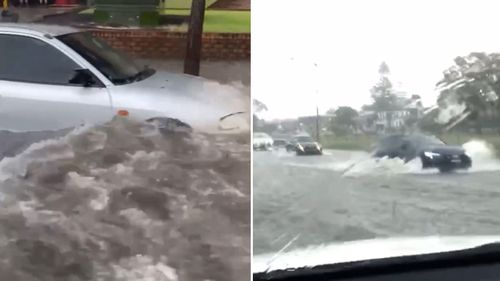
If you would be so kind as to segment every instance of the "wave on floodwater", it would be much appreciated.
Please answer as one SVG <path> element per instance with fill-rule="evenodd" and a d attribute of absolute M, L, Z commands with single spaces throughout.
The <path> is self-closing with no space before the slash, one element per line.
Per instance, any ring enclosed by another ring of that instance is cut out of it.
<path fill-rule="evenodd" d="M 0 165 L 0 280 L 25 281 L 38 280 L 135 280 L 236 280 L 250 276 L 250 135 L 222 136 L 160 131 L 156 128 L 118 118 L 102 126 L 86 127 L 52 137 L 47 134 L 42 136 L 24 135 L 19 138 L 30 138 L 34 144 L 11 141 L 10 151 L 23 152 L 15 156 L 4 153 Z"/>

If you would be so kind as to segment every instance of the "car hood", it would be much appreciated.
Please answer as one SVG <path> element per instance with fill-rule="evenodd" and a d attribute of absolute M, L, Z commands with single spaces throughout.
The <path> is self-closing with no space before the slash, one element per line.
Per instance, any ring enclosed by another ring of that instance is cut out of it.
<path fill-rule="evenodd" d="M 436 153 L 452 155 L 452 154 L 456 155 L 457 154 L 461 154 L 465 153 L 465 151 L 462 147 L 456 146 L 448 146 L 445 145 L 441 146 L 432 146 L 424 148 L 423 151 L 427 151 Z"/>
<path fill-rule="evenodd" d="M 309 147 L 314 146 L 314 147 L 318 144 L 315 142 L 301 142 L 297 143 L 304 147 Z"/>
<path fill-rule="evenodd" d="M 152 112 L 167 117 L 176 118 L 190 125 L 196 129 L 204 130 L 223 129 L 229 129 L 237 127 L 241 130 L 249 131 L 250 125 L 250 98 L 241 91 L 237 86 L 227 85 L 199 77 L 162 71 L 158 71 L 153 75 L 143 80 L 129 84 L 116 86 L 111 88 L 113 106 L 118 109 L 131 109 L 131 118 L 134 111 L 138 118 L 151 117 Z"/>
<path fill-rule="evenodd" d="M 415 237 L 385 238 L 355 241 L 316 246 L 312 246 L 305 249 L 295 250 L 277 255 L 275 254 L 265 254 L 253 256 L 253 272 L 256 273 L 284 269 L 316 266 L 321 265 L 386 258 L 402 256 L 408 256 L 460 250 L 476 247 L 481 245 L 500 241 L 500 236 L 431 236 L 427 237 Z"/>

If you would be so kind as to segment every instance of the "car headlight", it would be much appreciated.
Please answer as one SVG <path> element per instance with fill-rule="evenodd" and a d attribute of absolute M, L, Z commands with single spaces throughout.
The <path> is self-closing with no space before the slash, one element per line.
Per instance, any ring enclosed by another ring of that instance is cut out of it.
<path fill-rule="evenodd" d="M 317 149 L 320 150 L 321 150 L 321 148 L 320 144 L 316 143 L 315 144 Z"/>
<path fill-rule="evenodd" d="M 442 156 L 438 153 L 432 152 L 424 152 L 424 154 L 427 158 L 431 158 L 432 160 L 432 158 Z"/>
<path fill-rule="evenodd" d="M 301 144 L 297 144 L 297 148 L 301 150 L 303 150 L 303 148 Z"/>

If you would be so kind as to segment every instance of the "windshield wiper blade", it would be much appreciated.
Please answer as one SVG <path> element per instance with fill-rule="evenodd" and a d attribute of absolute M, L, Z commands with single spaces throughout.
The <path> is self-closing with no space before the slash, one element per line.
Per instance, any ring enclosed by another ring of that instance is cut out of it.
<path fill-rule="evenodd" d="M 496 242 L 482 245 L 477 247 L 454 251 L 433 253 L 427 254 L 386 258 L 333 264 L 328 264 L 311 267 L 277 270 L 269 272 L 253 273 L 253 281 L 264 280 L 268 281 L 273 280 L 331 280 L 334 278 L 349 278 L 367 276 L 373 276 L 379 274 L 393 274 L 402 272 L 434 269 L 456 267 L 462 267 L 474 264 L 483 264 L 500 263 L 500 242 Z"/>

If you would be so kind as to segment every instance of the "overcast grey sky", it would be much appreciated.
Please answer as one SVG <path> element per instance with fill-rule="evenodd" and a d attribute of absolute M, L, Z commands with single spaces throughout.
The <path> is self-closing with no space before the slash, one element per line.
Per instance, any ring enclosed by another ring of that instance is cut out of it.
<path fill-rule="evenodd" d="M 252 0 L 252 95 L 268 106 L 269 112 L 261 116 L 267 119 L 314 115 L 317 102 L 321 113 L 332 107 L 347 106 L 358 108 L 371 101 L 369 90 L 378 79 L 378 65 L 385 60 L 389 66 L 393 77 L 393 82 L 409 93 L 422 95 L 424 105 L 431 106 L 436 100 L 435 84 L 442 78 L 442 71 L 453 64 L 454 57 L 475 51 L 500 52 L 500 37 L 498 33 L 498 15 L 500 1 L 421 0 L 415 1 L 403 0 L 347 0 L 343 1 L 323 0 Z"/>

